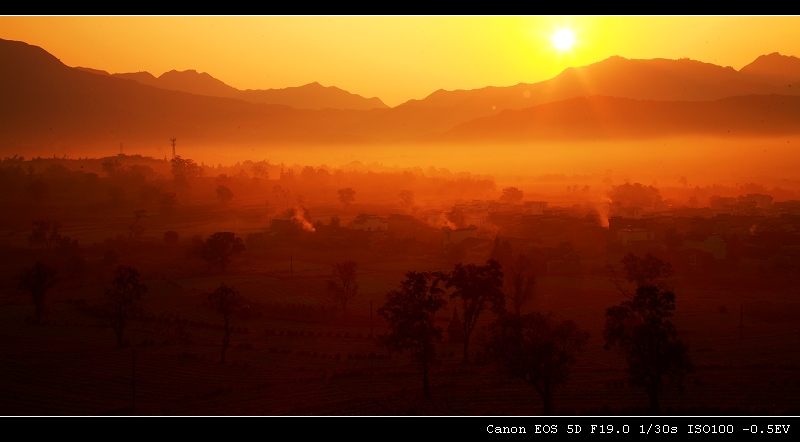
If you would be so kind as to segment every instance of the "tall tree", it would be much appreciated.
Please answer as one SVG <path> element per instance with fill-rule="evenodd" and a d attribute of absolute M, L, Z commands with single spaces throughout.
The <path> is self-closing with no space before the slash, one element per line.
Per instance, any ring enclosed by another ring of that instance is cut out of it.
<path fill-rule="evenodd" d="M 508 288 L 508 297 L 512 302 L 514 309 L 514 313 L 518 316 L 520 315 L 522 306 L 532 299 L 535 289 L 536 279 L 533 270 L 533 263 L 525 254 L 519 254 L 517 258 L 507 266 L 507 274 L 506 285 Z"/>
<path fill-rule="evenodd" d="M 606 322 L 603 336 L 607 350 L 617 345 L 624 355 L 628 364 L 628 372 L 631 385 L 644 386 L 649 397 L 651 412 L 659 413 L 659 392 L 663 385 L 665 377 L 680 388 L 685 375 L 692 372 L 692 366 L 688 354 L 688 346 L 677 337 L 677 328 L 668 320 L 675 308 L 675 296 L 673 292 L 664 290 L 652 285 L 646 285 L 638 288 L 632 299 L 624 301 L 619 305 L 609 307 L 606 312 Z"/>
<path fill-rule="evenodd" d="M 357 280 L 357 265 L 353 260 L 340 263 L 333 264 L 333 270 L 335 279 L 328 281 L 327 289 L 342 306 L 343 311 L 346 311 L 346 307 L 347 301 L 351 299 L 357 295 L 359 287 Z"/>
<path fill-rule="evenodd" d="M 232 232 L 216 232 L 207 239 L 203 248 L 200 254 L 201 258 L 210 264 L 220 269 L 224 273 L 230 261 L 230 257 L 244 251 L 245 247 L 242 239 L 238 237 Z"/>
<path fill-rule="evenodd" d="M 224 334 L 222 343 L 221 358 L 221 363 L 225 363 L 225 355 L 229 345 L 231 330 L 229 323 L 230 317 L 240 305 L 239 293 L 233 288 L 222 283 L 219 287 L 208 295 L 208 300 L 210 308 L 223 316 L 224 322 Z"/>
<path fill-rule="evenodd" d="M 554 393 L 557 388 L 567 383 L 571 367 L 575 362 L 575 353 L 582 351 L 590 335 L 580 329 L 571 321 L 557 321 L 552 315 L 534 312 L 523 315 L 502 315 L 490 327 L 486 336 L 485 347 L 488 356 L 494 360 L 510 377 L 520 379 L 533 386 L 543 401 L 543 415 L 552 415 L 554 411 Z"/>
<path fill-rule="evenodd" d="M 24 270 L 18 275 L 19 289 L 28 291 L 31 295 L 31 300 L 35 307 L 34 314 L 34 320 L 36 324 L 40 323 L 44 305 L 44 301 L 46 293 L 56 282 L 55 276 L 57 272 L 56 269 L 41 263 L 37 262 L 32 268 Z"/>
<path fill-rule="evenodd" d="M 486 264 L 480 266 L 473 264 L 457 264 L 452 272 L 447 275 L 446 287 L 455 289 L 450 298 L 459 298 L 462 304 L 464 332 L 463 362 L 467 363 L 469 359 L 468 352 L 469 341 L 479 317 L 484 310 L 491 309 L 497 313 L 504 311 L 503 274 L 500 264 L 495 259 L 489 259 Z"/>
<path fill-rule="evenodd" d="M 402 353 L 407 350 L 412 352 L 414 359 L 421 364 L 423 373 L 423 393 L 425 397 L 430 397 L 430 389 L 428 375 L 430 365 L 435 361 L 436 353 L 434 340 L 441 339 L 442 333 L 441 327 L 435 325 L 435 314 L 447 304 L 446 300 L 441 296 L 443 292 L 439 285 L 444 275 L 428 272 L 417 272 L 411 271 L 406 274 L 406 279 L 402 281 L 400 290 L 394 290 L 388 293 L 386 304 L 377 310 L 378 314 L 386 319 L 389 325 L 387 332 L 381 336 L 381 343 L 391 349 Z"/>
<path fill-rule="evenodd" d="M 139 271 L 132 267 L 123 265 L 117 267 L 110 287 L 105 290 L 105 294 L 111 319 L 111 325 L 115 332 L 120 348 L 124 345 L 123 335 L 126 328 L 127 317 L 136 306 L 142 295 L 146 293 L 148 289 L 146 285 L 140 281 L 140 275 Z"/>
<path fill-rule="evenodd" d="M 176 155 L 171 161 L 171 170 L 175 183 L 180 186 L 187 186 L 189 179 L 200 176 L 201 172 L 201 168 L 192 159 L 183 159 L 180 155 Z"/>

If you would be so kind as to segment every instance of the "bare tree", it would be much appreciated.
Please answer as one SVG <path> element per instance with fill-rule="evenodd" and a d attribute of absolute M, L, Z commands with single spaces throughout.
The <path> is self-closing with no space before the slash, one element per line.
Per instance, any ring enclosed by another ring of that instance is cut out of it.
<path fill-rule="evenodd" d="M 219 287 L 208 295 L 208 300 L 210 308 L 223 316 L 224 322 L 224 334 L 222 343 L 221 358 L 221 363 L 225 363 L 225 355 L 230 343 L 230 339 L 231 329 L 229 325 L 229 321 L 230 317 L 235 311 L 239 307 L 240 301 L 238 292 L 233 288 L 222 283 Z"/>
<path fill-rule="evenodd" d="M 109 311 L 111 318 L 111 325 L 117 336 L 118 346 L 124 346 L 123 335 L 126 327 L 127 317 L 136 306 L 142 295 L 146 293 L 148 289 L 146 285 L 140 281 L 140 272 L 131 266 L 118 266 L 116 270 L 110 287 L 105 290 L 105 297 L 107 298 Z"/>
<path fill-rule="evenodd" d="M 327 289 L 342 306 L 342 310 L 346 311 L 346 302 L 356 296 L 358 291 L 359 285 L 357 281 L 357 265 L 353 260 L 334 264 L 333 269 L 335 279 L 328 282 Z"/>
<path fill-rule="evenodd" d="M 34 320 L 36 324 L 40 323 L 46 292 L 53 286 L 56 281 L 55 276 L 57 272 L 56 269 L 41 263 L 37 262 L 32 268 L 24 270 L 18 275 L 19 289 L 28 291 L 31 295 L 31 299 L 35 307 L 34 316 Z"/>

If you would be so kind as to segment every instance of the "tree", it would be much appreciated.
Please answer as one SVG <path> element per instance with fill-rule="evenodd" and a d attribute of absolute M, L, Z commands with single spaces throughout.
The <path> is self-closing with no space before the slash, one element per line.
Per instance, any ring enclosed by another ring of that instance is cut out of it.
<path fill-rule="evenodd" d="M 465 265 L 457 264 L 452 272 L 447 275 L 446 288 L 456 288 L 450 298 L 459 298 L 462 302 L 464 333 L 463 362 L 468 363 L 468 348 L 470 337 L 480 315 L 485 309 L 489 308 L 498 313 L 504 311 L 503 274 L 500 264 L 495 259 L 489 259 L 485 265 L 479 266 L 472 264 Z"/>
<path fill-rule="evenodd" d="M 523 191 L 515 187 L 509 187 L 503 189 L 503 193 L 500 198 L 500 201 L 511 204 L 515 204 L 520 202 L 523 198 Z"/>
<path fill-rule="evenodd" d="M 342 304 L 343 310 L 346 310 L 346 304 L 348 300 L 356 296 L 358 291 L 359 285 L 356 279 L 357 264 L 352 261 L 341 262 L 334 264 L 333 269 L 336 280 L 328 281 L 327 290 L 334 295 L 335 299 Z"/>
<path fill-rule="evenodd" d="M 50 250 L 53 245 L 58 245 L 62 238 L 59 232 L 61 225 L 58 221 L 44 220 L 37 220 L 32 223 L 32 234 L 28 237 L 29 245 L 32 247 L 38 245 L 49 250 Z"/>
<path fill-rule="evenodd" d="M 231 200 L 234 196 L 232 192 L 227 186 L 219 185 L 216 190 L 217 197 L 224 206 Z"/>
<path fill-rule="evenodd" d="M 410 190 L 402 190 L 399 194 L 402 204 L 402 206 L 408 209 L 412 208 L 414 204 L 414 192 Z"/>
<path fill-rule="evenodd" d="M 344 188 L 346 189 L 341 189 L 337 191 L 339 196 L 339 200 L 344 206 L 346 211 L 349 206 L 355 199 L 355 191 L 351 188 Z"/>
<path fill-rule="evenodd" d="M 507 267 L 509 276 L 506 280 L 509 294 L 508 298 L 512 301 L 514 308 L 514 312 L 517 316 L 521 315 L 521 307 L 533 297 L 536 281 L 533 271 L 533 263 L 525 254 L 519 254 L 517 259 L 515 260 Z"/>
<path fill-rule="evenodd" d="M 216 232 L 206 240 L 205 245 L 200 253 L 200 257 L 213 266 L 218 267 L 220 271 L 225 272 L 227 266 L 230 262 L 230 257 L 235 254 L 242 253 L 245 249 L 242 239 L 235 236 L 234 232 Z"/>
<path fill-rule="evenodd" d="M 105 290 L 105 296 L 108 302 L 108 307 L 111 318 L 111 325 L 117 336 L 118 346 L 124 346 L 123 336 L 126 326 L 128 314 L 136 307 L 136 303 L 140 300 L 142 295 L 146 293 L 148 289 L 146 285 L 140 281 L 140 275 L 139 271 L 132 267 L 119 265 L 117 268 L 110 287 Z"/>
<path fill-rule="evenodd" d="M 640 258 L 632 253 L 628 253 L 621 261 L 624 267 L 626 273 L 626 277 L 629 282 L 636 282 L 638 287 L 663 285 L 663 279 L 671 276 L 673 272 L 671 264 L 665 262 L 655 257 L 651 254 L 646 254 L 644 259 Z"/>
<path fill-rule="evenodd" d="M 231 315 L 240 305 L 239 293 L 233 288 L 222 283 L 219 287 L 208 295 L 208 300 L 210 308 L 223 316 L 224 322 L 224 334 L 222 343 L 221 358 L 221 363 L 225 363 L 225 353 L 229 346 L 231 330 L 229 324 L 229 319 Z"/>
<path fill-rule="evenodd" d="M 171 161 L 171 170 L 175 183 L 182 186 L 188 185 L 188 179 L 193 178 L 200 176 L 201 172 L 200 166 L 198 166 L 192 159 L 184 159 L 177 155 Z"/>
<path fill-rule="evenodd" d="M 178 203 L 177 197 L 176 193 L 172 192 L 165 192 L 161 197 L 159 201 L 160 208 L 162 212 L 166 215 L 172 215 Z"/>
<path fill-rule="evenodd" d="M 110 158 L 102 163 L 101 167 L 103 171 L 107 173 L 108 177 L 114 176 L 123 170 L 123 166 L 121 162 L 120 162 L 115 158 Z"/>
<path fill-rule="evenodd" d="M 141 236 L 144 231 L 144 228 L 138 224 L 141 218 L 146 217 L 146 210 L 142 209 L 134 211 L 134 221 L 129 227 L 129 242 L 134 238 L 132 237 L 137 237 Z"/>
<path fill-rule="evenodd" d="M 606 312 L 606 322 L 603 336 L 606 350 L 617 345 L 626 358 L 631 385 L 644 386 L 648 395 L 652 412 L 657 413 L 659 409 L 658 395 L 666 377 L 680 388 L 685 374 L 692 372 L 692 366 L 688 354 L 688 346 L 677 338 L 677 331 L 674 325 L 667 319 L 675 308 L 675 296 L 673 292 L 664 290 L 652 285 L 638 287 L 635 296 L 616 306 L 609 307 Z"/>
<path fill-rule="evenodd" d="M 30 292 L 32 302 L 35 308 L 34 313 L 34 320 L 36 324 L 40 324 L 41 315 L 43 311 L 44 299 L 47 291 L 54 285 L 56 281 L 55 277 L 57 270 L 40 262 L 37 262 L 32 268 L 24 270 L 18 275 L 19 289 Z"/>
<path fill-rule="evenodd" d="M 388 323 L 388 331 L 380 337 L 381 343 L 388 348 L 402 353 L 407 350 L 411 351 L 415 360 L 421 364 L 423 373 L 423 393 L 425 397 L 430 397 L 430 390 L 428 378 L 428 371 L 431 364 L 435 361 L 436 353 L 434 340 L 441 339 L 442 333 L 441 327 L 435 325 L 435 313 L 447 305 L 447 301 L 441 297 L 443 290 L 438 286 L 445 275 L 428 272 L 417 272 L 411 271 L 406 274 L 406 279 L 401 282 L 401 289 L 392 291 L 387 294 L 387 302 L 377 310 L 378 314 L 386 319 Z"/>
<path fill-rule="evenodd" d="M 534 312 L 523 315 L 502 315 L 490 327 L 485 339 L 485 348 L 487 355 L 495 361 L 510 377 L 520 379 L 534 387 L 543 401 L 543 415 L 552 415 L 554 411 L 554 393 L 557 388 L 567 383 L 571 367 L 575 362 L 575 353 L 582 351 L 590 335 L 578 329 L 573 321 L 557 321 L 552 315 Z"/>

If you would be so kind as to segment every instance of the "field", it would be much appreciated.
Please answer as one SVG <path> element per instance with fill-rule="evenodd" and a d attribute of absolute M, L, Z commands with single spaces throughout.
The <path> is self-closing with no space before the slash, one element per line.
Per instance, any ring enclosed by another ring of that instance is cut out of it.
<path fill-rule="evenodd" d="M 0 415 L 150 414 L 181 415 L 528 415 L 541 413 L 541 401 L 531 386 L 506 377 L 480 358 L 480 336 L 473 336 L 470 347 L 476 360 L 465 366 L 461 360 L 461 345 L 443 341 L 436 345 L 440 357 L 431 374 L 432 399 L 422 399 L 421 372 L 407 355 L 387 352 L 376 337 L 386 329 L 374 311 L 384 302 L 386 293 L 398 286 L 404 269 L 445 269 L 441 262 L 366 260 L 359 268 L 360 293 L 343 311 L 324 289 L 331 267 L 318 262 L 271 260 L 255 257 L 242 260 L 226 274 L 172 279 L 156 278 L 145 281 L 149 288 L 142 301 L 142 312 L 131 319 L 126 335 L 131 347 L 117 348 L 114 332 L 91 310 L 103 300 L 101 283 L 51 293 L 42 326 L 29 323 L 32 307 L 23 295 L 12 296 L 0 310 Z M 678 308 L 674 319 L 681 337 L 689 344 L 696 371 L 685 380 L 682 394 L 673 388 L 663 391 L 662 409 L 683 414 L 796 414 L 800 380 L 800 332 L 796 315 L 800 308 L 781 293 L 743 293 L 681 288 L 684 281 L 674 279 Z M 557 414 L 588 414 L 646 413 L 647 397 L 642 389 L 627 385 L 623 355 L 602 348 L 603 309 L 624 299 L 607 276 L 585 275 L 578 277 L 540 277 L 535 302 L 527 308 L 553 312 L 560 318 L 571 319 L 592 335 L 566 386 L 555 394 Z M 232 317 L 234 331 L 224 365 L 220 363 L 222 317 L 204 305 L 203 290 L 216 288 L 222 281 L 237 288 L 248 301 L 249 313 Z M 452 302 L 436 319 L 445 331 L 456 303 Z M 487 311 L 477 327 L 485 326 L 493 319 Z M 133 404 L 135 371 L 135 409 Z"/>

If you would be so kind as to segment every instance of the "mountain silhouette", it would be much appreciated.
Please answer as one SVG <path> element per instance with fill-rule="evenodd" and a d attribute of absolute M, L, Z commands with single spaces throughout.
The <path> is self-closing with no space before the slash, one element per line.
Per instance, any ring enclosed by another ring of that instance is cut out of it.
<path fill-rule="evenodd" d="M 785 56 L 776 52 L 771 54 L 759 56 L 756 60 L 740 69 L 740 72 L 752 80 L 784 87 L 788 85 L 800 82 L 800 58 L 793 56 Z"/>
<path fill-rule="evenodd" d="M 724 98 L 713 101 L 654 101 L 602 96 L 581 97 L 545 104 L 522 110 L 506 110 L 497 115 L 474 120 L 460 125 L 433 139 L 437 141 L 460 142 L 520 142 L 538 140 L 622 139 L 634 139 L 697 135 L 726 137 L 735 136 L 773 136 L 791 134 L 800 134 L 800 97 L 780 95 L 749 95 Z"/>
<path fill-rule="evenodd" d="M 730 67 L 724 67 L 688 59 L 673 60 L 663 59 L 639 60 L 614 56 L 602 61 L 581 67 L 568 68 L 552 79 L 532 84 L 523 83 L 506 87 L 488 87 L 474 90 L 438 91 L 421 100 L 411 100 L 399 106 L 441 108 L 444 113 L 456 108 L 472 118 L 494 115 L 506 109 L 523 109 L 546 103 L 587 96 L 599 95 L 642 100 L 675 101 L 709 101 L 731 96 L 755 94 L 779 94 L 800 95 L 797 88 L 767 84 L 754 80 Z"/>
<path fill-rule="evenodd" d="M 285 105 L 300 109 L 349 109 L 364 110 L 389 108 L 378 97 L 366 98 L 335 87 L 325 87 L 316 82 L 301 86 L 278 89 L 256 90 L 240 90 L 230 86 L 206 73 L 199 73 L 194 70 L 179 71 L 173 70 L 156 77 L 148 72 L 124 73 L 109 74 L 115 77 L 133 80 L 143 84 L 169 90 L 181 91 L 199 95 L 239 99 L 253 103 Z M 89 68 L 77 67 L 80 69 L 102 75 L 109 75 L 107 72 Z"/>
<path fill-rule="evenodd" d="M 652 64 L 636 61 L 637 69 L 614 69 L 614 64 L 630 66 L 629 60 L 616 58 L 591 66 L 591 70 L 570 69 L 559 75 L 557 82 L 548 82 L 527 99 L 512 96 L 515 88 L 486 88 L 461 94 L 431 94 L 442 106 L 411 103 L 393 108 L 363 110 L 343 109 L 300 109 L 280 104 L 260 104 L 239 99 L 201 95 L 142 84 L 155 78 L 147 73 L 125 74 L 140 78 L 135 80 L 92 70 L 68 67 L 41 48 L 16 41 L 0 40 L 0 152 L 24 155 L 49 147 L 76 146 L 89 155 L 114 149 L 123 141 L 126 146 L 165 145 L 175 136 L 183 143 L 210 146 L 245 144 L 262 145 L 413 142 L 418 141 L 506 141 L 548 138 L 559 139 L 599 137 L 620 138 L 693 135 L 773 135 L 798 132 L 800 111 L 798 97 L 774 94 L 770 91 L 800 90 L 800 85 L 781 87 L 742 79 L 735 70 L 697 62 L 658 60 Z M 475 116 L 476 106 L 498 96 L 519 107 L 513 100 L 559 100 L 517 109 L 495 110 L 488 116 Z M 579 84 L 584 92 L 613 87 L 616 94 L 647 95 L 650 100 L 598 95 L 560 98 L 575 91 Z M 754 89 L 765 93 L 718 98 L 725 91 L 733 93 Z M 681 94 L 705 97 L 706 101 L 666 100 Z M 304 91 L 329 88 L 313 84 L 295 88 Z M 281 92 L 297 98 L 296 90 L 287 87 Z M 192 77 L 205 81 L 213 77 L 192 73 Z M 659 81 L 647 82 L 647 71 Z M 648 83 L 659 87 L 648 91 Z"/>

